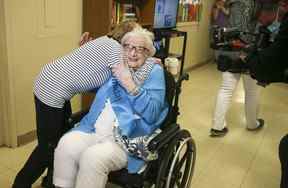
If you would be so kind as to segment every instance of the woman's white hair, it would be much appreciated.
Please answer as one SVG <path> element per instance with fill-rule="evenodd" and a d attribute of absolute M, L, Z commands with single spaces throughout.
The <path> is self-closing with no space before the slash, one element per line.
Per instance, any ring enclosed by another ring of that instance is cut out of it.
<path fill-rule="evenodd" d="M 145 45 L 144 47 L 148 50 L 148 56 L 151 57 L 155 54 L 156 50 L 153 44 L 154 36 L 154 34 L 146 29 L 140 28 L 136 28 L 131 31 L 125 34 L 122 39 L 121 42 L 122 45 L 125 44 L 126 41 L 132 37 L 144 38 Z"/>

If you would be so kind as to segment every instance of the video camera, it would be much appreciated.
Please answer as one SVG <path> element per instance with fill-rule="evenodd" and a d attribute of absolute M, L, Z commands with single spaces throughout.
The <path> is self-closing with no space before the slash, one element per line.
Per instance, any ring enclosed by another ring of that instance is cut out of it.
<path fill-rule="evenodd" d="M 212 49 L 227 51 L 237 51 L 242 50 L 244 51 L 251 50 L 252 46 L 255 50 L 259 50 L 265 48 L 271 44 L 271 32 L 264 26 L 259 26 L 258 31 L 254 33 L 243 31 L 241 31 L 236 27 L 229 28 L 225 27 L 213 26 L 212 29 L 212 40 L 211 45 L 210 45 Z M 253 39 L 253 40 L 252 44 L 250 44 L 243 39 L 242 38 L 243 36 L 247 36 L 250 35 Z"/>
<path fill-rule="evenodd" d="M 226 51 L 244 51 L 247 57 L 252 57 L 256 55 L 256 58 L 260 54 L 262 50 L 270 46 L 274 41 L 275 33 L 271 32 L 268 28 L 263 26 L 258 28 L 258 32 L 254 33 L 249 33 L 240 31 L 236 28 L 223 28 L 215 27 L 213 31 L 213 42 L 211 43 L 211 47 L 218 50 Z M 256 62 L 250 58 L 246 59 L 244 63 L 240 58 L 234 59 L 226 55 L 220 55 L 217 60 L 217 69 L 223 72 L 228 71 L 234 73 L 239 73 L 246 72 L 250 74 L 253 78 L 257 80 L 259 85 L 265 86 L 270 83 L 277 82 L 281 82 L 288 83 L 288 66 L 282 68 L 283 63 L 282 62 L 285 55 L 281 51 L 280 55 L 278 52 L 276 57 L 281 56 L 277 65 L 273 63 L 265 63 L 266 65 L 264 67 L 263 63 Z M 249 44 L 240 38 L 244 35 L 251 35 L 253 38 L 252 42 Z M 242 42 L 244 45 L 237 45 L 232 41 L 237 41 L 237 40 Z M 269 67 L 275 71 L 275 72 L 269 74 Z M 271 49 L 269 53 L 274 53 Z"/>
<path fill-rule="evenodd" d="M 212 39 L 211 48 L 217 50 L 233 51 L 239 48 L 233 46 L 233 41 L 240 40 L 245 44 L 246 42 L 243 41 L 240 36 L 245 33 L 243 32 L 242 32 L 236 28 L 230 28 L 215 26 L 213 26 L 212 29 Z"/>
<path fill-rule="evenodd" d="M 247 54 L 256 53 L 261 50 L 267 47 L 271 44 L 271 33 L 266 27 L 262 26 L 258 27 L 258 32 L 253 33 L 241 31 L 237 28 L 225 28 L 217 26 L 213 26 L 212 31 L 212 37 L 211 48 L 216 50 L 220 50 L 226 52 L 244 52 Z M 238 57 L 236 60 L 226 55 L 221 54 L 217 59 L 217 69 L 223 72 L 228 71 L 235 73 L 240 73 L 247 70 L 247 66 Z M 247 36 L 252 37 L 252 42 L 248 43 L 243 39 L 243 36 Z"/>

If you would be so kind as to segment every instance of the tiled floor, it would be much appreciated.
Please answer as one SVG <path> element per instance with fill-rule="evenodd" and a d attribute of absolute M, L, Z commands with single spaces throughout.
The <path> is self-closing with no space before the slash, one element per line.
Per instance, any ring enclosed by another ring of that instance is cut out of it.
<path fill-rule="evenodd" d="M 264 129 L 256 133 L 246 131 L 244 121 L 244 112 L 242 82 L 239 86 L 235 94 L 231 108 L 228 114 L 229 133 L 224 138 L 212 138 L 208 136 L 209 132 L 216 94 L 220 84 L 221 74 L 217 72 L 214 64 L 208 64 L 190 73 L 190 80 L 183 84 L 182 94 L 180 100 L 180 106 L 181 114 L 179 121 L 182 127 L 190 130 L 196 143 L 198 149 L 195 173 L 194 174 L 191 187 L 196 188 L 279 188 L 280 166 L 277 154 L 278 143 L 282 135 L 288 133 L 288 100 L 287 96 L 288 90 L 288 85 L 277 84 L 269 86 L 262 90 L 260 113 L 261 117 L 264 118 L 266 123 Z M 16 173 L 24 162 L 34 146 L 35 142 L 16 149 L 0 148 L 0 188 L 9 188 Z M 39 181 L 35 183 L 35 187 L 39 187 Z"/>

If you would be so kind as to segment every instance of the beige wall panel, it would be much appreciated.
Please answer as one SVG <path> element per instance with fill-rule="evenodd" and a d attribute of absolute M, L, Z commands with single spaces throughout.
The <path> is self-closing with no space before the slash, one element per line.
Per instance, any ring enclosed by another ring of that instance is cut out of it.
<path fill-rule="evenodd" d="M 81 33 L 82 17 L 82 0 L 6 0 L 7 6 L 7 14 L 9 18 L 7 22 L 8 55 L 9 63 L 12 67 L 13 72 L 12 73 L 13 93 L 15 102 L 15 111 L 17 130 L 17 135 L 23 135 L 35 129 L 35 120 L 33 96 L 33 83 L 42 66 L 53 59 L 63 55 L 75 48 L 79 39 Z"/>
<path fill-rule="evenodd" d="M 4 7 L 3 0 L 0 0 L 0 28 L 3 28 L 1 29 L 0 30 L 0 146 L 4 144 L 4 131 L 5 133 L 4 126 L 5 122 L 4 118 L 5 116 L 4 112 L 6 112 L 4 105 L 4 80 L 6 80 L 6 77 L 4 73 L 6 71 L 6 67 L 5 64 L 7 63 L 6 50 L 6 36 L 5 31 L 4 12 Z"/>
<path fill-rule="evenodd" d="M 0 83 L 1 81 L 0 90 L 0 97 L 1 103 L 0 101 L 1 117 L 0 119 L 1 123 L 0 127 L 1 129 L 1 136 L 2 144 L 9 146 L 17 146 L 16 134 L 15 113 L 13 113 L 16 105 L 13 105 L 13 96 L 11 95 L 13 87 L 12 86 L 10 77 L 12 70 L 9 64 L 8 60 L 7 31 L 7 20 L 6 1 L 2 0 L 0 2 L 0 29 L 1 27 L 0 34 L 0 74 L 1 78 Z"/>

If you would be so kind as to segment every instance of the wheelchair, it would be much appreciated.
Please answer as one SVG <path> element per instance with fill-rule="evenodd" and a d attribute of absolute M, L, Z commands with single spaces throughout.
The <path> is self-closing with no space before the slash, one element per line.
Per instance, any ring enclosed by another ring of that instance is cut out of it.
<path fill-rule="evenodd" d="M 181 85 L 183 80 L 189 80 L 188 74 L 180 75 L 177 82 L 172 74 L 165 70 L 166 99 L 170 107 L 166 118 L 160 127 L 161 132 L 149 142 L 148 147 L 149 151 L 158 153 L 158 158 L 147 163 L 146 167 L 142 172 L 133 174 L 129 173 L 127 169 L 123 169 L 111 172 L 108 177 L 108 182 L 125 188 L 140 188 L 144 187 L 167 188 L 172 188 L 176 187 L 183 188 L 188 188 L 190 185 L 194 170 L 196 157 L 196 145 L 188 130 L 183 129 L 182 130 L 177 122 L 177 118 L 179 114 L 178 100 L 181 92 Z M 72 127 L 82 119 L 82 118 L 89 110 L 73 113 L 67 122 L 68 126 Z M 54 186 L 45 186 L 45 184 L 53 185 L 52 182 L 48 183 L 42 182 L 42 187 L 49 188 Z"/>

